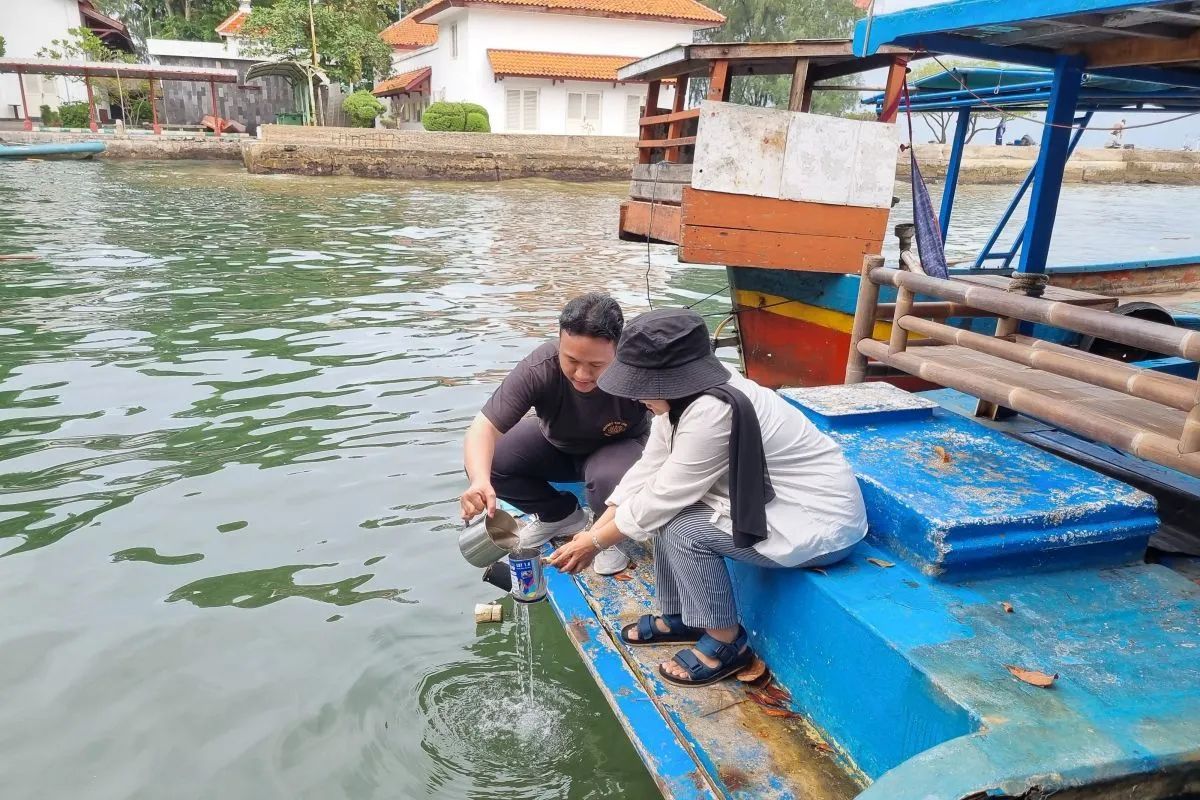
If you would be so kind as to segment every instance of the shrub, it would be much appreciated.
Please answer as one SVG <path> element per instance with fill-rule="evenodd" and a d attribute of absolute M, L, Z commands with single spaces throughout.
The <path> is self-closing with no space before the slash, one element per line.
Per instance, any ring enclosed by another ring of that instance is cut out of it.
<path fill-rule="evenodd" d="M 473 112 L 482 115 L 485 121 L 490 121 L 490 117 L 486 108 L 477 104 L 464 102 L 459 105 L 462 105 L 466 113 L 469 114 Z"/>
<path fill-rule="evenodd" d="M 43 125 L 53 127 L 59 126 L 61 122 L 58 112 L 52 109 L 47 105 L 41 105 L 39 113 Z"/>
<path fill-rule="evenodd" d="M 423 127 L 430 131 L 453 131 L 490 132 L 490 124 L 488 112 L 483 106 L 474 103 L 456 102 L 434 102 L 426 109 L 421 118 Z"/>
<path fill-rule="evenodd" d="M 464 131 L 466 127 L 466 111 L 461 103 L 439 102 L 433 102 L 424 112 L 421 119 L 423 127 L 430 131 Z"/>
<path fill-rule="evenodd" d="M 60 104 L 58 112 L 62 127 L 69 128 L 83 128 L 89 126 L 89 114 L 88 103 L 81 101 Z"/>
<path fill-rule="evenodd" d="M 490 132 L 490 124 L 486 113 L 481 113 L 474 111 L 469 111 L 466 115 L 466 123 L 465 130 L 468 132 L 481 132 L 486 133 Z"/>
<path fill-rule="evenodd" d="M 369 90 L 361 89 L 351 94 L 344 99 L 342 106 L 343 111 L 347 114 L 352 127 L 373 127 L 375 119 L 385 111 L 384 106 Z"/>

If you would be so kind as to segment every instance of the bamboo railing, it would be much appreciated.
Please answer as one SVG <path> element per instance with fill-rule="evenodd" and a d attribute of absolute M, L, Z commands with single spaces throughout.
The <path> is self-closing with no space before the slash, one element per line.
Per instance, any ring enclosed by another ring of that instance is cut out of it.
<path fill-rule="evenodd" d="M 1048 299 L 884 267 L 881 257 L 869 255 L 863 263 L 845 382 L 858 383 L 866 379 L 869 359 L 981 399 L 981 407 L 1006 407 L 1159 464 L 1200 476 L 1200 382 L 1141 368 L 1052 343 L 1016 335 L 1020 321 L 1040 323 L 1172 356 L 1200 362 L 1200 332 Z M 935 319 L 950 316 L 997 316 L 996 332 L 992 336 L 953 327 Z M 1049 383 L 1004 379 L 1019 374 L 1000 368 L 1009 363 L 1063 378 Z M 887 343 L 870 338 L 876 320 L 891 318 L 892 327 Z M 966 365 L 979 363 L 979 357 L 954 358 L 966 350 L 995 360 L 996 370 L 969 369 Z M 924 347 L 910 353 L 909 333 L 925 337 L 921 343 L 945 345 L 952 350 Z M 878 303 L 880 285 L 897 287 L 895 304 Z M 917 295 L 934 298 L 938 302 L 916 302 Z"/>

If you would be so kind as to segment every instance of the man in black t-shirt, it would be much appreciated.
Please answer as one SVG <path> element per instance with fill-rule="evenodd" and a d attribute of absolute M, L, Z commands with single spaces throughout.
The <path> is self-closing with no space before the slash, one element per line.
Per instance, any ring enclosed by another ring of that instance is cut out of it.
<path fill-rule="evenodd" d="M 555 537 L 573 535 L 584 528 L 587 520 L 574 495 L 555 489 L 550 482 L 584 481 L 588 504 L 599 515 L 614 487 L 641 454 L 649 426 L 649 412 L 640 402 L 614 397 L 597 388 L 597 379 L 613 360 L 624 321 L 619 304 L 605 293 L 591 293 L 572 299 L 561 312 L 559 338 L 538 347 L 511 371 L 471 424 L 465 439 L 464 458 L 470 485 L 460 498 L 463 519 L 470 519 L 484 512 L 493 513 L 498 497 L 536 518 L 521 531 L 522 545 L 539 545 Z M 599 572 L 623 570 L 625 557 L 615 550 L 597 562 Z M 532 407 L 536 416 L 525 416 Z"/>

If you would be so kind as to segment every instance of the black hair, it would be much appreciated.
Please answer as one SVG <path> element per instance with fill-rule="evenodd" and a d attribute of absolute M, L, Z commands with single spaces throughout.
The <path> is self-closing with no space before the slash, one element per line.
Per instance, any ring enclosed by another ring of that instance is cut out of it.
<path fill-rule="evenodd" d="M 624 318 L 619 304 L 610 295 L 600 292 L 590 292 L 570 300 L 562 310 L 559 320 L 560 330 L 571 334 L 603 339 L 616 343 L 619 339 L 623 330 Z"/>

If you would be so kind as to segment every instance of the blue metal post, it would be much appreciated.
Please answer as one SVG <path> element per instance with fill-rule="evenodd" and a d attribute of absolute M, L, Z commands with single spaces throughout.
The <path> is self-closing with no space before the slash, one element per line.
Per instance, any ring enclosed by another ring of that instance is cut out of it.
<path fill-rule="evenodd" d="M 1000 258 L 1004 259 L 1004 267 L 1008 267 L 1018 251 L 1026 228 L 1025 223 L 1015 238 L 1013 248 L 1007 252 L 994 254 L 992 251 L 1010 220 L 1033 179 L 1035 169 L 1031 169 L 1024 179 L 976 260 L 974 268 L 979 269 L 988 260 Z M 1075 120 L 1076 129 L 1068 149 L 1068 157 L 1075 150 L 1095 111 L 1088 110 L 1082 117 Z"/>
<path fill-rule="evenodd" d="M 970 126 L 971 107 L 964 107 L 958 110 L 957 119 L 952 142 L 952 148 L 947 167 L 939 217 L 943 243 L 947 236 L 967 134 Z"/>
<path fill-rule="evenodd" d="M 1044 272 L 1046 265 L 1062 183 L 1062 175 L 1069 153 L 1072 124 L 1081 86 L 1083 59 L 1078 56 L 1060 56 L 1056 61 L 1049 105 L 1043 130 L 1043 141 L 1035 168 L 1027 225 L 1023 239 L 1019 272 Z"/>

